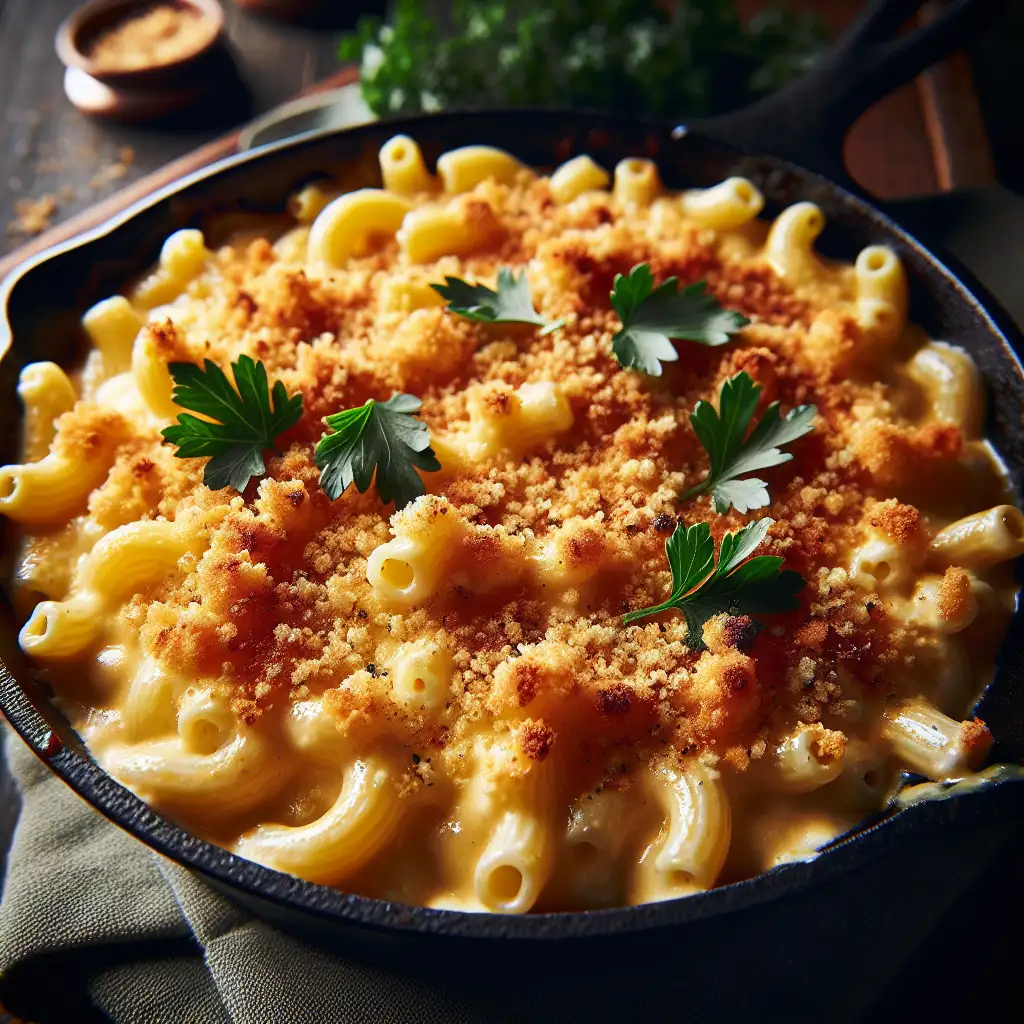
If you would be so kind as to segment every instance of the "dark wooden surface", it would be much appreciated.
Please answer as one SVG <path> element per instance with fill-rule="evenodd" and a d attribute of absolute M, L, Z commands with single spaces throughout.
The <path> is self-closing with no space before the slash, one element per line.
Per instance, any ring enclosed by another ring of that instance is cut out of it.
<path fill-rule="evenodd" d="M 25 239 L 5 232 L 19 198 L 57 195 L 54 224 L 81 212 L 186 153 L 217 138 L 253 114 L 266 110 L 336 71 L 336 31 L 303 29 L 260 20 L 226 3 L 229 36 L 251 96 L 248 108 L 239 107 L 204 124 L 174 128 L 120 127 L 82 117 L 66 99 L 62 89 L 63 70 L 53 51 L 53 36 L 59 22 L 76 4 L 75 0 L 0 0 L 0 257 Z M 1006 13 L 974 48 L 973 70 L 964 58 L 904 89 L 867 114 L 850 137 L 850 166 L 864 184 L 880 195 L 905 195 L 985 181 L 994 171 L 1004 183 L 1024 191 L 1024 157 L 1019 110 L 1019 62 L 1024 33 L 1024 1 L 1008 0 Z M 883 1021 L 912 1014 L 934 1020 L 969 1019 L 1023 993 L 1024 976 L 1017 970 L 1008 986 L 1002 966 L 1020 951 L 1019 924 L 1024 902 L 1016 851 L 1010 851 L 901 973 L 878 1009 Z M 17 808 L 15 792 L 0 763 L 0 869 Z M 860 5 L 856 0 L 798 0 L 793 6 L 822 9 L 836 31 Z M 104 179 L 104 169 L 121 162 L 122 149 L 131 146 L 135 158 L 122 177 Z M 938 984 L 934 967 L 952 953 L 959 962 L 948 984 Z M 977 84 L 983 121 L 972 81 Z"/>
<path fill-rule="evenodd" d="M 226 3 L 229 38 L 249 94 L 248 101 L 204 114 L 205 122 L 184 127 L 125 127 L 87 118 L 76 111 L 63 94 L 63 70 L 53 50 L 53 35 L 62 18 L 76 6 L 76 0 L 0 0 L 0 207 L 0 257 L 24 244 L 27 236 L 6 232 L 19 199 L 53 196 L 57 204 L 51 223 L 63 222 L 237 125 L 251 115 L 268 109 L 337 71 L 336 30 L 315 30 L 266 21 Z M 895 93 L 867 113 L 850 134 L 847 156 L 854 175 L 871 191 L 882 196 L 901 196 L 989 180 L 993 170 L 968 63 L 963 57 Z M 861 6 L 860 0 L 794 0 L 793 6 L 818 10 L 835 34 Z M 752 10 L 762 5 L 756 0 L 741 0 L 741 8 Z M 127 147 L 133 152 L 130 166 L 122 159 Z"/>
<path fill-rule="evenodd" d="M 16 247 L 24 238 L 6 232 L 18 199 L 53 194 L 59 205 L 52 221 L 63 220 L 245 120 L 251 114 L 271 108 L 339 69 L 336 53 L 337 31 L 309 29 L 272 22 L 244 13 L 229 2 L 225 4 L 229 36 L 239 67 L 251 93 L 248 107 L 236 103 L 207 122 L 174 128 L 120 126 L 82 116 L 69 102 L 63 92 L 63 68 L 54 51 L 53 38 L 60 21 L 77 5 L 76 0 L 0 0 L 0 255 Z M 134 160 L 121 178 L 102 182 L 106 169 L 118 163 L 124 147 L 133 149 Z"/>

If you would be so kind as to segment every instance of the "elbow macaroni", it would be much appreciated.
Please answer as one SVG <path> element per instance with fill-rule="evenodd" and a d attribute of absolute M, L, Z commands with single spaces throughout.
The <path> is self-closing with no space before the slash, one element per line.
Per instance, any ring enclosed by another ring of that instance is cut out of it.
<path fill-rule="evenodd" d="M 72 595 L 63 602 L 45 601 L 38 604 L 18 636 L 22 648 L 37 657 L 65 658 L 82 654 L 96 639 L 104 624 L 104 615 L 148 584 L 159 581 L 174 572 L 180 559 L 196 545 L 196 538 L 181 524 L 162 521 L 140 521 L 121 526 L 102 538 L 84 559 L 74 582 Z"/>
<path fill-rule="evenodd" d="M 64 370 L 51 361 L 28 364 L 19 375 L 18 394 L 24 407 L 24 432 L 23 447 L 26 461 L 35 461 L 44 457 L 48 453 L 56 434 L 55 420 L 73 408 L 77 399 L 74 387 Z"/>
<path fill-rule="evenodd" d="M 441 449 L 449 454 L 449 461 L 471 464 L 504 456 L 518 457 L 570 429 L 574 420 L 572 411 L 564 394 L 556 383 L 548 381 L 522 384 L 516 391 L 482 389 L 470 395 L 468 400 L 470 421 L 468 430 L 437 439 Z"/>
<path fill-rule="evenodd" d="M 137 391 L 154 416 L 171 420 L 181 411 L 172 400 L 174 384 L 169 368 L 169 361 L 160 350 L 157 336 L 150 329 L 142 329 L 133 346 L 131 365 L 131 372 Z"/>
<path fill-rule="evenodd" d="M 101 353 L 103 378 L 109 378 L 130 369 L 134 342 L 145 321 L 124 296 L 114 296 L 96 304 L 84 314 L 82 322 L 92 344 Z"/>
<path fill-rule="evenodd" d="M 868 244 L 852 264 L 837 264 L 814 251 L 825 217 L 816 204 L 798 201 L 766 224 L 760 183 L 740 177 L 667 191 L 652 160 L 624 158 L 610 172 L 582 154 L 543 178 L 496 147 L 470 145 L 441 155 L 434 175 L 416 141 L 398 134 L 379 151 L 380 187 L 346 191 L 329 179 L 300 187 L 288 201 L 293 226 L 241 231 L 214 253 L 198 229 L 171 233 L 151 274 L 82 313 L 93 352 L 84 371 L 36 362 L 22 371 L 24 462 L 0 468 L 0 509 L 17 527 L 16 606 L 23 609 L 20 644 L 58 691 L 103 708 L 83 725 L 90 748 L 113 775 L 161 811 L 267 867 L 374 896 L 503 913 L 602 907 L 685 896 L 795 860 L 809 859 L 867 814 L 885 809 L 905 768 L 941 781 L 970 774 L 987 755 L 992 736 L 966 714 L 987 678 L 1017 593 L 1007 563 L 1024 553 L 1024 513 L 999 497 L 1001 478 L 980 437 L 983 409 L 979 372 L 965 351 L 909 327 L 907 272 L 894 249 Z M 809 578 L 797 612 L 762 621 L 731 608 L 707 621 L 698 651 L 684 617 L 671 611 L 625 629 L 623 612 L 663 601 L 671 585 L 663 547 L 678 518 L 726 527 L 703 505 L 679 497 L 704 455 L 688 420 L 695 403 L 742 366 L 784 410 L 813 401 L 824 411 L 790 464 L 771 469 L 768 553 L 782 555 Z M 204 488 L 202 459 L 175 459 L 159 435 L 178 413 L 168 362 L 207 355 L 222 366 L 244 353 L 263 360 L 307 406 L 295 438 L 246 494 Z M 316 489 L 309 459 L 324 414 L 401 390 L 418 396 L 442 470 L 423 481 L 429 492 L 397 512 L 371 491 L 330 502 Z M 688 285 L 705 275 L 719 301 L 751 318 L 741 340 L 697 350 L 658 382 L 614 362 L 608 283 L 639 261 Z M 558 331 L 475 322 L 452 313 L 431 285 L 450 277 L 490 284 L 507 264 L 528 276 L 535 311 L 568 313 Z"/>
<path fill-rule="evenodd" d="M 434 182 L 427 168 L 419 147 L 409 136 L 399 135 L 394 137 L 382 146 L 379 155 L 381 173 L 385 190 L 400 195 L 411 196 L 432 190 Z"/>
<path fill-rule="evenodd" d="M 857 298 L 858 319 L 867 334 L 879 341 L 890 343 L 901 333 L 906 324 L 907 310 L 907 285 L 905 273 L 901 261 L 895 252 L 886 246 L 869 246 L 860 252 L 854 266 Z"/>
<path fill-rule="evenodd" d="M 508 810 L 502 814 L 476 866 L 474 878 L 475 892 L 479 901 L 487 910 L 497 913 L 524 913 L 532 908 L 539 896 L 550 873 L 553 859 L 551 827 L 528 810 Z"/>
<path fill-rule="evenodd" d="M 397 234 L 400 251 L 413 263 L 429 263 L 447 256 L 465 257 L 487 245 L 495 239 L 499 229 L 492 207 L 485 201 L 470 201 L 443 207 L 427 207 L 413 210 L 405 217 Z"/>
<path fill-rule="evenodd" d="M 212 826 L 228 815 L 243 813 L 273 795 L 287 779 L 287 765 L 273 755 L 272 749 L 256 731 L 240 726 L 228 742 L 209 754 L 190 751 L 180 739 L 150 741 L 129 746 L 113 745 L 102 750 L 104 767 L 116 778 L 158 808 L 186 814 L 195 820 Z"/>
<path fill-rule="evenodd" d="M 979 767 L 992 744 L 991 735 L 972 722 L 959 722 L 942 713 L 926 700 L 907 701 L 888 712 L 883 720 L 882 733 L 896 755 L 913 769 L 932 779 L 946 779 L 960 777 Z"/>
<path fill-rule="evenodd" d="M 776 751 L 776 755 L 783 786 L 791 792 L 804 793 L 817 789 L 835 780 L 843 771 L 846 742 L 844 735 L 827 729 L 819 723 L 808 725 L 800 723 L 795 731 L 785 738 Z"/>
<path fill-rule="evenodd" d="M 681 202 L 684 215 L 702 226 L 718 230 L 728 230 L 740 227 L 755 218 L 763 208 L 765 202 L 762 194 L 747 178 L 731 177 L 708 189 L 692 189 L 682 193 Z"/>
<path fill-rule="evenodd" d="M 476 744 L 475 761 L 478 770 L 459 809 L 471 836 L 485 836 L 473 873 L 473 887 L 475 898 L 483 908 L 493 912 L 525 913 L 535 905 L 553 869 L 555 857 L 552 778 L 547 765 L 532 763 L 523 770 L 521 753 L 509 732 L 489 740 L 482 737 Z"/>
<path fill-rule="evenodd" d="M 955 425 L 960 429 L 965 439 L 976 439 L 980 433 L 983 408 L 983 397 L 979 373 L 972 359 L 964 350 L 940 342 L 930 342 L 922 347 L 907 364 L 907 374 L 920 384 L 926 393 L 931 413 L 937 421 Z"/>
<path fill-rule="evenodd" d="M 1024 514 L 1014 506 L 1004 504 L 973 514 L 948 525 L 937 533 L 931 544 L 930 551 L 932 560 L 941 565 L 959 564 L 969 569 L 983 570 L 1001 562 L 1016 558 L 1024 553 Z"/>
<path fill-rule="evenodd" d="M 453 519 L 435 518 L 430 529 L 411 536 L 397 534 L 395 538 L 375 548 L 367 562 L 367 578 L 376 595 L 389 604 L 402 606 L 422 604 L 432 596 L 441 581 L 441 569 L 459 535 L 459 528 Z"/>
<path fill-rule="evenodd" d="M 634 807 L 629 794 L 621 790 L 604 787 L 575 801 L 571 808 L 565 837 L 567 884 L 580 906 L 610 906 L 622 898 L 622 877 L 621 862 L 628 845 L 635 817 Z"/>
<path fill-rule="evenodd" d="M 490 180 L 500 184 L 513 185 L 523 166 L 508 153 L 492 147 L 482 146 L 467 146 L 444 153 L 437 161 L 437 170 L 445 192 L 451 194 L 467 193 L 483 182 Z"/>
<path fill-rule="evenodd" d="M 561 165 L 552 175 L 549 183 L 552 197 L 558 204 L 568 204 L 586 192 L 606 189 L 611 179 L 607 172 L 586 155 L 580 155 Z"/>
<path fill-rule="evenodd" d="M 663 764 L 653 771 L 652 780 L 666 814 L 666 835 L 654 852 L 645 895 L 649 899 L 668 899 L 711 888 L 722 868 L 731 842 L 731 813 L 728 795 L 716 771 L 691 757 L 679 765 Z"/>
<path fill-rule="evenodd" d="M 131 305 L 146 310 L 171 302 L 179 296 L 201 272 L 211 255 L 205 244 L 203 233 L 196 229 L 182 229 L 171 234 L 163 245 L 156 270 L 136 285 L 130 296 Z"/>
<path fill-rule="evenodd" d="M 788 207 L 779 214 L 770 228 L 765 248 L 768 261 L 775 271 L 784 279 L 790 279 L 798 283 L 815 275 L 818 264 L 813 248 L 815 240 L 824 228 L 824 215 L 818 206 L 809 202 L 799 202 Z"/>
<path fill-rule="evenodd" d="M 630 158 L 619 162 L 616 166 L 614 174 L 613 195 L 625 208 L 648 207 L 662 190 L 657 168 L 652 161 L 634 158 Z"/>
<path fill-rule="evenodd" d="M 172 732 L 177 728 L 178 718 L 175 712 L 181 695 L 187 686 L 185 680 L 170 671 L 155 657 L 147 654 L 131 679 L 122 707 L 121 717 L 125 738 L 134 743 L 159 737 Z"/>
<path fill-rule="evenodd" d="M 97 451 L 90 452 L 88 458 L 77 460 L 63 450 L 53 450 L 36 462 L 0 467 L 0 513 L 19 523 L 35 525 L 58 522 L 85 510 L 89 495 L 107 474 L 113 455 L 111 445 L 103 443 Z"/>
<path fill-rule="evenodd" d="M 378 240 L 395 236 L 412 206 L 409 200 L 384 190 L 362 189 L 338 198 L 327 205 L 312 223 L 307 244 L 308 259 L 312 267 L 341 268 L 351 257 L 364 255 Z"/>
<path fill-rule="evenodd" d="M 411 710 L 422 710 L 433 713 L 441 709 L 449 697 L 454 665 L 450 653 L 435 642 L 420 640 L 403 644 L 391 665 L 392 699 L 399 705 Z"/>
<path fill-rule="evenodd" d="M 878 528 L 871 526 L 860 544 L 853 550 L 849 569 L 851 577 L 860 577 L 880 593 L 905 590 L 917 580 L 925 558 L 925 551 L 913 541 L 899 541 Z"/>
<path fill-rule="evenodd" d="M 288 198 L 288 210 L 298 224 L 304 226 L 312 224 L 323 210 L 337 197 L 337 193 L 334 189 L 326 188 L 322 182 L 312 182 Z"/>
<path fill-rule="evenodd" d="M 241 837 L 234 851 L 242 856 L 278 870 L 325 884 L 339 884 L 391 840 L 401 821 L 401 808 L 389 767 L 378 759 L 356 760 L 346 772 L 344 784 L 334 805 L 318 819 L 304 826 L 263 825 Z"/>

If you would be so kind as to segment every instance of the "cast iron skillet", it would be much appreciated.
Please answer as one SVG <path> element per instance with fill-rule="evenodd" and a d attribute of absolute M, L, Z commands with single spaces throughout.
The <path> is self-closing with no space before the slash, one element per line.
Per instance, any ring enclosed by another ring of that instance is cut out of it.
<path fill-rule="evenodd" d="M 813 200 L 824 209 L 829 224 L 819 243 L 826 254 L 850 260 L 866 244 L 885 242 L 901 253 L 912 283 L 912 314 L 934 337 L 951 339 L 969 348 L 990 387 L 988 432 L 1018 483 L 1024 468 L 1024 372 L 1013 349 L 1021 340 L 1016 330 L 964 271 L 939 259 L 858 193 L 842 165 L 841 146 L 847 127 L 869 104 L 955 47 L 992 4 L 986 0 L 957 0 L 943 17 L 909 34 L 894 35 L 920 0 L 874 0 L 818 68 L 782 92 L 738 113 L 686 126 L 670 126 L 623 117 L 544 111 L 517 111 L 435 115 L 293 139 L 221 162 L 161 191 L 105 225 L 34 259 L 13 273 L 1 287 L 0 351 L 11 348 L 0 364 L 0 458 L 16 461 L 16 371 L 26 362 L 44 358 L 70 365 L 83 351 L 80 313 L 153 262 L 167 233 L 187 225 L 201 225 L 216 242 L 244 212 L 280 211 L 287 196 L 304 181 L 332 170 L 353 187 L 379 184 L 375 155 L 380 144 L 399 131 L 414 136 L 430 159 L 455 146 L 477 143 L 505 147 L 530 166 L 550 166 L 585 151 L 606 167 L 631 154 L 655 158 L 668 187 L 707 186 L 735 173 L 754 180 L 768 199 L 768 216 L 797 199 Z M 741 913 L 788 894 L 792 903 L 809 890 L 887 854 L 892 857 L 923 837 L 940 852 L 972 823 L 982 827 L 1021 815 L 1024 787 L 1006 782 L 912 807 L 857 829 L 813 862 L 784 866 L 759 877 L 680 900 L 629 908 L 521 917 L 467 914 L 413 907 L 351 895 L 270 871 L 198 839 L 162 818 L 93 763 L 16 647 L 16 628 L 7 609 L 0 637 L 0 710 L 51 769 L 103 814 L 157 851 L 193 870 L 258 913 L 314 937 L 391 935 L 520 940 L 632 937 Z M 995 734 L 994 760 L 1024 760 L 1024 627 L 1018 614 L 1005 643 L 999 672 L 977 709 Z M 970 844 L 955 870 L 971 871 Z"/>

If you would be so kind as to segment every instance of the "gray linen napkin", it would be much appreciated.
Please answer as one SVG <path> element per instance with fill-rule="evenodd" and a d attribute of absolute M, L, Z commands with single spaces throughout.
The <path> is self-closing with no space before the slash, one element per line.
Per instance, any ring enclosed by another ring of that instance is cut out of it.
<path fill-rule="evenodd" d="M 11 847 L 0 909 L 0 1005 L 34 1022 L 146 1024 L 498 1024 L 502 1022 L 628 1020 L 633 1009 L 648 1019 L 666 1019 L 665 1003 L 679 1000 L 677 987 L 625 970 L 595 986 L 592 970 L 573 971 L 571 953 L 559 955 L 567 970 L 563 984 L 510 984 L 506 973 L 462 969 L 456 961 L 448 974 L 406 971 L 398 955 L 393 970 L 335 956 L 283 933 L 243 911 L 180 866 L 159 856 L 96 812 L 47 768 L 0 718 L 7 761 L 22 793 L 22 808 Z"/>
<path fill-rule="evenodd" d="M 38 1021 L 115 1021 L 119 1024 L 266 1024 L 270 1022 L 454 1022 L 504 1018 L 497 1008 L 477 1007 L 477 1017 L 458 993 L 441 991 L 420 979 L 345 961 L 289 937 L 248 915 L 183 869 L 157 855 L 99 815 L 49 771 L 8 727 L 3 726 L 7 759 L 21 789 L 23 805 L 12 846 L 0 910 L 0 1000 L 10 1011 Z"/>
<path fill-rule="evenodd" d="M 952 880 L 938 846 L 898 849 L 891 857 L 860 870 L 861 886 L 831 885 L 787 897 L 788 906 L 803 906 L 798 928 L 760 923 L 742 915 L 712 922 L 694 938 L 665 936 L 657 956 L 647 952 L 628 966 L 576 945 L 548 946 L 549 974 L 517 971 L 495 945 L 473 967 L 452 958 L 448 971 L 406 971 L 413 959 L 407 946 L 388 969 L 327 953 L 280 932 L 235 906 L 188 872 L 156 854 L 100 816 L 45 767 L 11 730 L 1 724 L 9 764 L 21 788 L 23 807 L 14 836 L 0 908 L 0 1005 L 39 1024 L 110 1022 L 118 1024 L 385 1024 L 490 1024 L 507 1021 L 676 1021 L 681 1007 L 711 1022 L 744 1019 L 830 1020 L 833 1024 L 866 1019 L 913 949 L 938 925 L 969 879 Z M 966 832 L 955 841 L 974 847 L 980 871 L 1006 841 L 991 830 Z M 907 907 L 894 914 L 892 888 L 897 878 Z"/>

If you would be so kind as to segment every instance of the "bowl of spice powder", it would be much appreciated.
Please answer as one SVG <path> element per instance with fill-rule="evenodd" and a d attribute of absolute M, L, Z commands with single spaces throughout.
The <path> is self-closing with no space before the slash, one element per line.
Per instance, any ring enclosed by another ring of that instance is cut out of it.
<path fill-rule="evenodd" d="M 153 90 L 183 87 L 187 82 L 196 85 L 196 75 L 202 73 L 206 64 L 212 64 L 220 46 L 224 25 L 224 12 L 217 0 L 93 0 L 76 9 L 61 25 L 56 38 L 57 52 L 65 66 L 113 89 Z"/>

